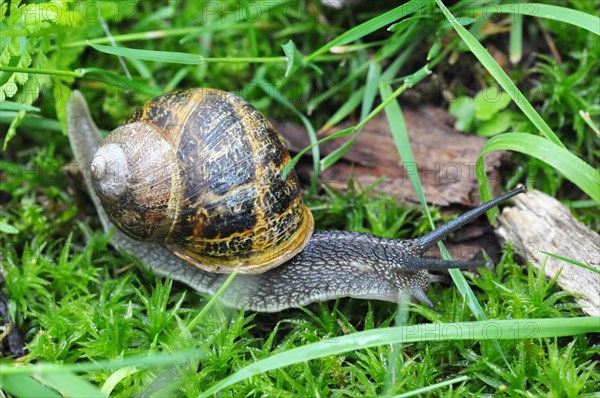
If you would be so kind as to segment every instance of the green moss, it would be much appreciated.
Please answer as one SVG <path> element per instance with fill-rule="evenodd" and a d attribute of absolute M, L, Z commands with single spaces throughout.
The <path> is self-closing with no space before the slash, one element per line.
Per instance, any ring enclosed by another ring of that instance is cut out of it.
<path fill-rule="evenodd" d="M 29 354 L 23 361 L 33 364 L 57 364 L 60 377 L 84 383 L 69 395 L 84 395 L 86 381 L 117 396 L 152 395 L 196 397 L 207 388 L 256 361 L 311 343 L 329 341 L 354 332 L 404 324 L 474 321 L 474 317 L 456 288 L 446 283 L 433 284 L 428 294 L 436 308 L 412 304 L 404 320 L 394 303 L 343 299 L 274 314 L 255 314 L 214 306 L 191 331 L 188 325 L 206 304 L 208 298 L 188 289 L 185 285 L 152 275 L 136 258 L 110 248 L 87 197 L 62 172 L 72 155 L 66 138 L 60 132 L 66 98 L 68 87 L 80 88 L 87 96 L 95 119 L 103 129 L 111 129 L 140 103 L 157 94 L 180 87 L 211 86 L 240 93 L 273 119 L 297 120 L 295 114 L 254 83 L 260 78 L 273 84 L 301 113 L 309 113 L 313 126 L 321 126 L 337 110 L 351 102 L 350 115 L 366 114 L 373 108 L 348 99 L 365 87 L 370 62 L 376 63 L 386 82 L 422 68 L 432 42 L 445 43 L 436 57 L 439 72 L 453 70 L 448 57 L 459 43 L 434 7 L 426 19 L 408 21 L 391 33 L 381 27 L 351 43 L 368 45 L 346 48 L 347 53 L 321 55 L 293 66 L 291 75 L 285 76 L 287 63 L 211 62 L 190 66 L 125 59 L 131 81 L 117 58 L 91 49 L 82 39 L 101 40 L 106 36 L 97 18 L 77 19 L 75 30 L 64 20 L 36 21 L 30 25 L 15 17 L 20 10 L 14 0 L 1 21 L 13 39 L 0 39 L 3 48 L 15 40 L 25 46 L 20 54 L 13 47 L 7 64 L 0 57 L 0 68 L 14 65 L 26 53 L 32 55 L 32 63 L 23 67 L 69 72 L 83 67 L 82 77 L 29 73 L 29 84 L 40 84 L 36 91 L 14 79 L 22 93 L 28 89 L 33 99 L 19 95 L 11 100 L 28 114 L 17 116 L 6 108 L 0 112 L 1 125 L 16 134 L 0 157 L 0 271 L 9 316 L 23 335 Z M 465 340 L 386 345 L 329 356 L 263 373 L 220 392 L 224 396 L 312 396 L 355 397 L 399 394 L 467 374 L 469 380 L 428 393 L 432 396 L 591 396 L 599 390 L 598 347 L 594 336 L 582 335 L 576 337 L 503 340 L 499 342 Z M 316 2 L 273 2 L 251 19 L 245 12 L 257 2 L 171 2 L 159 8 L 149 2 L 105 2 L 100 4 L 111 33 L 121 46 L 158 51 L 175 51 L 221 58 L 283 56 L 281 45 L 292 39 L 304 57 L 347 33 L 351 27 L 382 14 L 392 6 L 380 2 L 339 11 L 326 10 Z M 563 23 L 544 23 L 564 51 L 563 64 L 541 57 L 536 69 L 513 72 L 523 86 L 533 72 L 539 81 L 534 101 L 548 122 L 576 155 L 593 162 L 598 142 L 576 115 L 580 107 L 598 119 L 597 36 Z M 481 270 L 469 280 L 489 319 L 571 318 L 581 315 L 572 295 L 563 292 L 539 270 L 518 264 L 509 245 L 495 270 Z M 344 194 L 325 186 L 307 196 L 319 228 L 341 228 L 397 238 L 412 238 L 429 230 L 428 219 L 419 208 L 398 205 L 397 201 L 351 182 Z M 536 186 L 558 195 L 565 186 L 547 166 L 531 162 L 521 170 L 507 170 L 515 183 L 537 172 Z M 52 384 L 49 372 L 32 377 L 3 376 L 2 384 L 18 397 L 34 385 L 49 394 L 66 387 Z M 72 364 L 130 359 L 143 356 L 142 364 L 115 366 L 110 362 L 72 372 Z M 584 222 L 597 225 L 595 206 L 573 206 Z M 175 365 L 159 366 L 155 354 L 175 353 Z M 0 360 L 3 369 L 14 371 L 17 360 L 6 356 Z M 525 34 L 539 40 L 540 31 L 527 20 Z M 584 2 L 571 2 L 572 7 L 590 13 L 598 12 Z M 208 15 L 201 13 L 208 3 L 223 5 Z M 64 8 L 79 14 L 78 5 L 59 1 Z M 477 75 L 470 80 L 454 70 L 454 76 L 477 86 Z M 447 220 L 436 209 L 431 213 L 437 224 Z M 149 39 L 142 32 L 159 31 L 159 38 Z M 14 74 L 4 71 L 0 84 L 5 84 Z M 28 36 L 16 32 L 28 28 Z M 128 41 L 126 34 L 138 34 Z"/>

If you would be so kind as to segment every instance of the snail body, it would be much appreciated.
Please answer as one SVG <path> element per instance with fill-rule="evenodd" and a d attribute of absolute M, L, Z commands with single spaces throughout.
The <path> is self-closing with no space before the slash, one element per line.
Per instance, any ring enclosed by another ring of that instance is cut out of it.
<path fill-rule="evenodd" d="M 77 91 L 68 109 L 69 138 L 77 161 L 83 170 L 92 169 L 85 181 L 99 216 L 107 232 L 118 226 L 110 242 L 137 256 L 157 273 L 181 281 L 202 292 L 215 293 L 233 269 L 240 271 L 220 300 L 227 306 L 267 312 L 343 297 L 386 300 L 395 302 L 408 293 L 431 306 L 424 292 L 429 282 L 428 270 L 488 266 L 492 263 L 424 258 L 422 254 L 444 237 L 500 203 L 525 190 L 521 188 L 485 203 L 424 236 L 413 240 L 396 240 L 377 237 L 369 234 L 340 231 L 321 231 L 313 233 L 313 220 L 309 210 L 303 203 L 297 177 L 293 170 L 282 177 L 282 171 L 291 158 L 270 123 L 251 105 L 233 94 L 211 89 L 194 89 L 166 94 L 150 101 L 135 112 L 130 119 L 103 140 L 91 118 L 83 97 Z"/>

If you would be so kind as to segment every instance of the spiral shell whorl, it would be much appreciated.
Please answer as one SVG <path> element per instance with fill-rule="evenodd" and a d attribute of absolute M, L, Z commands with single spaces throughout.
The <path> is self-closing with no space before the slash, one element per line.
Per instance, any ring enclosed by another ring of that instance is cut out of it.
<path fill-rule="evenodd" d="M 110 219 L 125 232 L 136 239 L 150 241 L 161 241 L 168 232 L 173 221 L 176 198 L 171 195 L 174 179 L 177 175 L 175 157 L 173 150 L 154 127 L 144 123 L 132 123 L 118 128 L 109 135 L 95 154 L 92 169 L 92 185 L 104 206 Z M 107 170 L 102 175 L 101 170 Z"/>
<path fill-rule="evenodd" d="M 113 144 L 108 144 L 101 147 L 97 152 L 92 162 L 91 171 L 91 177 L 97 187 L 96 189 L 106 200 L 114 203 L 118 201 L 127 189 L 127 159 L 125 153 L 119 145 Z"/>

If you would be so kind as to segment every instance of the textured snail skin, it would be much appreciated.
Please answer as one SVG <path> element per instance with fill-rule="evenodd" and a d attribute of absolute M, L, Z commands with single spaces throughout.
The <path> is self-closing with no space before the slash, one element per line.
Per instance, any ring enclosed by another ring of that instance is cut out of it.
<path fill-rule="evenodd" d="M 428 269 L 467 268 L 492 265 L 487 262 L 450 261 L 420 258 L 420 255 L 442 238 L 495 205 L 525 190 L 521 188 L 470 211 L 457 219 L 418 239 L 406 241 L 385 239 L 366 234 L 338 231 L 315 232 L 302 252 L 278 267 L 261 274 L 238 274 L 219 300 L 226 306 L 264 312 L 276 312 L 287 308 L 303 306 L 313 302 L 349 297 L 397 302 L 402 298 L 411 295 L 431 306 L 424 292 L 429 282 Z M 85 101 L 79 92 L 75 92 L 68 108 L 68 130 L 70 142 L 77 162 L 82 170 L 87 187 L 105 231 L 113 233 L 111 243 L 116 247 L 135 255 L 156 273 L 184 283 L 201 292 L 214 294 L 222 285 L 229 275 L 206 272 L 194 267 L 157 244 L 137 241 L 117 230 L 109 220 L 98 198 L 93 191 L 89 177 L 93 157 L 102 140 L 101 136 L 90 115 Z"/>

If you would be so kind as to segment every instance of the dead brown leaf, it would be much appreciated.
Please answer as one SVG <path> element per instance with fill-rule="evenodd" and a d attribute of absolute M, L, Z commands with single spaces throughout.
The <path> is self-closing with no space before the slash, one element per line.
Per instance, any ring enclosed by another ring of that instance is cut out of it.
<path fill-rule="evenodd" d="M 406 107 L 403 111 L 416 164 L 405 164 L 401 162 L 384 114 L 380 114 L 370 121 L 360 133 L 357 142 L 338 163 L 322 173 L 321 177 L 326 183 L 339 190 L 344 190 L 352 171 L 354 178 L 365 187 L 384 175 L 383 181 L 377 186 L 376 190 L 403 200 L 418 202 L 418 198 L 409 179 L 409 173 L 419 173 L 427 202 L 441 206 L 460 205 L 473 207 L 480 203 L 478 185 L 475 174 L 475 163 L 487 139 L 482 137 L 462 134 L 452 127 L 452 116 L 444 110 L 430 106 L 422 106 L 418 108 Z M 289 122 L 274 123 L 276 127 L 289 142 L 291 151 L 296 152 L 309 145 L 309 138 L 304 128 Z M 488 176 L 494 193 L 498 194 L 500 190 L 500 180 L 498 168 L 502 159 L 508 156 L 508 152 L 496 151 L 485 156 Z M 322 156 L 327 155 L 348 140 L 348 136 L 321 144 L 320 149 Z M 312 162 L 306 157 L 296 166 L 301 178 L 311 178 Z M 324 132 L 323 136 L 329 135 L 351 126 L 351 123 L 344 123 Z"/>

